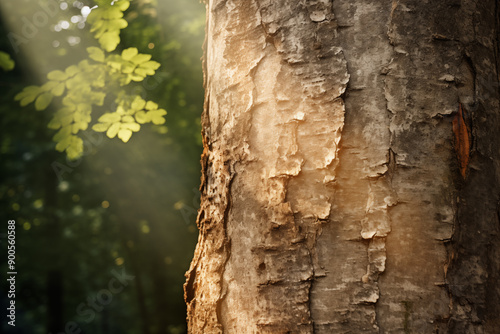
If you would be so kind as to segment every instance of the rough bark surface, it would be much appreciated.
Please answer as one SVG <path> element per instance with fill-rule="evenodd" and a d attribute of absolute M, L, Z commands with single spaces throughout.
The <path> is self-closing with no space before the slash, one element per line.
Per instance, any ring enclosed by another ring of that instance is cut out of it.
<path fill-rule="evenodd" d="M 202 202 L 198 217 L 199 241 L 185 287 L 190 333 L 495 333 L 500 327 L 500 227 L 499 212 L 500 138 L 498 8 L 496 0 L 448 0 L 437 2 L 409 0 L 373 1 L 211 0 L 207 2 L 207 33 L 205 63 L 206 102 L 202 122 L 205 148 L 202 158 Z"/>

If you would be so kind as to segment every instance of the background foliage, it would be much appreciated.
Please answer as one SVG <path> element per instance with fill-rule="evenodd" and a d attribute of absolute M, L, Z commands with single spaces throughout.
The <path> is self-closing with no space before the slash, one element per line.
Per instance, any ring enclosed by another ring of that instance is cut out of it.
<path fill-rule="evenodd" d="M 128 26 L 122 33 L 117 52 L 121 57 L 137 53 L 148 54 L 161 65 L 149 79 L 130 82 L 125 95 L 119 96 L 106 90 L 102 105 L 94 104 L 97 121 L 103 114 L 116 112 L 119 98 L 141 106 L 136 111 L 166 110 L 165 123 L 159 121 L 133 135 L 116 133 L 126 144 L 119 140 L 110 140 L 103 134 L 79 125 L 83 157 L 72 161 L 54 149 L 58 145 L 66 150 L 69 146 L 53 143 L 54 128 L 64 128 L 60 104 L 54 102 L 37 112 L 36 101 L 40 94 L 25 108 L 13 99 L 24 87 L 45 84 L 48 72 L 59 73 L 89 57 L 89 51 L 99 60 L 102 45 L 92 37 L 82 9 L 96 5 L 91 1 L 57 1 L 59 8 L 45 25 L 35 16 L 48 1 L 36 0 L 1 0 L 0 50 L 11 55 L 16 67 L 7 73 L 1 65 L 0 146 L 0 207 L 4 228 L 0 231 L 2 250 L 5 254 L 6 221 L 14 218 L 17 223 L 17 318 L 15 330 L 2 321 L 3 330 L 9 333 L 59 333 L 70 320 L 76 322 L 83 333 L 185 333 L 185 310 L 182 294 L 183 275 L 189 264 L 196 240 L 195 216 L 198 198 L 200 141 L 199 119 L 203 98 L 200 57 L 204 22 L 204 8 L 195 0 L 176 1 L 168 0 L 134 0 L 123 17 Z M 108 287 L 112 269 L 135 276 L 134 280 L 90 321 L 77 313 L 78 306 Z M 25 22 L 35 22 L 37 33 L 16 47 L 12 45 L 12 31 L 22 38 Z M 85 86 L 74 91 L 75 98 L 84 98 Z M 69 79 L 51 74 L 51 81 L 60 82 Z M 6 307 L 6 294 L 2 292 L 1 307 Z M 109 123 L 108 131 L 113 122 L 104 117 L 99 123 Z M 110 80 L 104 85 L 109 88 L 118 81 Z M 141 100 L 130 100 L 130 96 L 139 96 Z M 149 110 L 146 101 L 154 101 Z M 7 272 L 2 260 L 1 272 Z M 77 123 L 73 115 L 70 125 Z M 134 123 L 140 123 L 134 114 Z"/>

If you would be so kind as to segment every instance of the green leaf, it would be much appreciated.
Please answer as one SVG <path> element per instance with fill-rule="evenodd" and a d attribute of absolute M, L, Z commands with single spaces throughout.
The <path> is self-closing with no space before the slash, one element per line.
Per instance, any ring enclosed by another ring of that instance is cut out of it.
<path fill-rule="evenodd" d="M 83 140 L 80 138 L 76 136 L 72 136 L 71 143 L 69 147 L 66 150 L 67 155 L 69 159 L 74 160 L 80 158 L 83 153 Z"/>
<path fill-rule="evenodd" d="M 148 110 L 154 110 L 158 109 L 158 104 L 157 104 L 152 101 L 148 101 L 146 104 L 145 108 Z"/>
<path fill-rule="evenodd" d="M 21 105 L 24 106 L 34 101 L 35 99 L 42 91 L 41 87 L 37 86 L 29 86 L 24 88 L 21 92 L 17 94 L 14 98 L 17 102 L 18 101 L 27 99 L 31 101 L 23 105 L 23 102 L 21 102 Z"/>
<path fill-rule="evenodd" d="M 78 104 L 77 109 L 76 107 L 77 112 L 81 113 L 82 115 L 85 114 L 90 114 L 92 111 L 92 107 L 91 105 L 92 104 L 86 103 L 91 101 L 86 101 L 86 102 Z"/>
<path fill-rule="evenodd" d="M 76 106 L 71 96 L 65 96 L 62 100 L 63 105 L 67 107 L 68 108 L 63 108 L 72 111 L 74 111 L 76 108 Z"/>
<path fill-rule="evenodd" d="M 53 139 L 55 142 L 59 142 L 63 140 L 65 138 L 71 135 L 71 126 L 67 126 L 62 128 L 54 135 Z"/>
<path fill-rule="evenodd" d="M 43 93 L 36 99 L 35 104 L 35 109 L 39 111 L 46 109 L 52 101 L 53 97 L 54 96 L 50 93 Z"/>
<path fill-rule="evenodd" d="M 143 109 L 146 104 L 146 101 L 140 97 L 138 96 L 137 95 L 131 104 L 131 109 L 135 110 L 139 110 Z"/>
<path fill-rule="evenodd" d="M 146 114 L 147 113 L 143 111 L 139 111 L 135 114 L 135 118 L 137 122 L 137 123 L 142 124 L 147 123 L 151 121 L 151 118 Z"/>
<path fill-rule="evenodd" d="M 122 65 L 121 69 L 122 73 L 128 74 L 133 73 L 136 67 L 136 66 L 130 63 L 126 63 Z"/>
<path fill-rule="evenodd" d="M 56 130 L 58 129 L 62 126 L 60 120 L 56 117 L 55 117 L 49 122 L 48 127 L 50 129 Z"/>
<path fill-rule="evenodd" d="M 114 6 L 116 6 L 122 11 L 124 11 L 128 9 L 130 5 L 130 2 L 126 0 L 119 0 L 114 3 Z"/>
<path fill-rule="evenodd" d="M 85 131 L 88 127 L 88 123 L 84 122 L 77 122 L 79 123 L 74 123 L 72 126 L 72 133 L 75 134 L 79 132 L 81 130 Z"/>
<path fill-rule="evenodd" d="M 106 84 L 104 76 L 101 76 L 97 78 L 91 83 L 93 87 L 98 88 L 103 88 L 105 85 Z"/>
<path fill-rule="evenodd" d="M 113 28 L 117 30 L 120 30 L 125 28 L 128 26 L 128 22 L 124 19 L 117 19 L 119 20 L 114 20 L 110 22 L 110 29 Z"/>
<path fill-rule="evenodd" d="M 115 31 L 111 31 L 113 32 L 107 32 L 102 35 L 99 39 L 99 41 L 102 47 L 108 52 L 115 50 L 120 41 L 120 39 L 119 34 Z"/>
<path fill-rule="evenodd" d="M 106 133 L 106 135 L 110 138 L 114 138 L 118 133 L 120 129 L 120 123 L 113 123 L 109 128 Z"/>
<path fill-rule="evenodd" d="M 49 81 L 47 82 L 41 86 L 41 89 L 44 91 L 49 91 L 56 87 L 60 83 L 57 81 Z"/>
<path fill-rule="evenodd" d="M 137 64 L 141 64 L 146 62 L 150 60 L 152 56 L 149 54 L 138 54 L 136 55 L 130 59 L 131 62 L 137 65 Z"/>
<path fill-rule="evenodd" d="M 121 116 L 119 114 L 115 113 L 106 113 L 99 118 L 98 121 L 102 123 L 115 123 L 120 121 L 121 120 Z"/>
<path fill-rule="evenodd" d="M 10 55 L 4 52 L 0 51 L 0 67 L 3 68 L 4 71 L 9 71 L 13 70 L 15 66 L 15 62 L 11 59 Z"/>
<path fill-rule="evenodd" d="M 118 138 L 120 138 L 124 143 L 128 142 L 132 134 L 132 131 L 127 129 L 121 129 L 118 133 Z"/>
<path fill-rule="evenodd" d="M 92 129 L 97 132 L 103 132 L 107 131 L 110 126 L 110 123 L 98 123 L 94 125 L 93 125 Z"/>
<path fill-rule="evenodd" d="M 103 12 L 102 16 L 104 19 L 111 20 L 118 19 L 122 17 L 123 17 L 123 12 L 117 7 L 113 6 L 108 8 Z"/>
<path fill-rule="evenodd" d="M 64 107 L 59 110 L 58 113 L 58 114 L 62 115 L 66 115 L 73 114 L 75 109 L 73 108 L 72 107 L 74 107 L 74 105 L 71 105 L 73 106 L 71 107 Z"/>
<path fill-rule="evenodd" d="M 111 67 L 113 69 L 119 71 L 121 70 L 122 64 L 121 58 L 120 57 L 118 61 L 114 56 L 110 57 L 108 59 L 107 65 Z"/>
<path fill-rule="evenodd" d="M 119 105 L 118 106 L 116 110 L 116 113 L 121 116 L 122 115 L 126 115 L 127 113 L 123 106 Z"/>
<path fill-rule="evenodd" d="M 143 78 L 144 78 L 149 75 L 154 75 L 155 72 L 149 69 L 146 69 L 138 67 L 139 68 L 135 68 L 134 73 L 139 76 Z"/>
<path fill-rule="evenodd" d="M 49 80 L 60 81 L 66 81 L 64 80 L 68 79 L 68 75 L 65 72 L 58 70 L 54 70 L 56 71 L 49 72 L 47 76 L 47 77 Z"/>
<path fill-rule="evenodd" d="M 106 22 L 107 21 L 102 20 L 102 15 L 98 15 L 98 9 L 92 11 L 87 18 L 87 22 L 91 24 L 90 32 L 98 32 L 93 36 L 98 39 L 99 31 L 102 36 L 102 33 L 103 27 Z"/>
<path fill-rule="evenodd" d="M 77 112 L 72 115 L 73 117 L 73 121 L 76 123 L 82 122 L 83 121 L 83 117 L 82 113 Z"/>
<path fill-rule="evenodd" d="M 167 121 L 162 117 L 157 117 L 153 116 L 151 119 L 153 124 L 158 125 L 164 124 Z"/>
<path fill-rule="evenodd" d="M 66 115 L 60 118 L 61 125 L 64 127 L 70 125 L 73 121 L 73 115 L 71 114 L 67 115 Z"/>
<path fill-rule="evenodd" d="M 144 80 L 144 76 L 139 75 L 132 73 L 134 74 L 129 74 L 129 78 L 134 81 L 139 82 L 143 81 Z"/>
<path fill-rule="evenodd" d="M 132 116 L 128 115 L 124 116 L 123 116 L 121 120 L 122 123 L 135 123 L 134 118 Z"/>
<path fill-rule="evenodd" d="M 20 106 L 23 107 L 24 107 L 31 103 L 35 100 L 36 96 L 37 95 L 33 95 L 22 99 L 20 102 Z"/>
<path fill-rule="evenodd" d="M 135 56 L 138 54 L 138 49 L 134 47 L 133 47 L 126 49 L 122 51 L 122 58 L 125 60 L 129 61 Z"/>
<path fill-rule="evenodd" d="M 105 60 L 105 54 L 100 48 L 94 47 L 90 47 L 86 49 L 89 54 L 89 57 L 94 60 L 98 62 L 104 62 Z"/>
<path fill-rule="evenodd" d="M 72 141 L 72 136 L 68 136 L 63 139 L 56 144 L 56 150 L 60 152 L 62 152 L 68 148 L 71 145 Z"/>
<path fill-rule="evenodd" d="M 128 74 L 127 76 L 125 76 L 121 78 L 120 79 L 120 86 L 124 86 L 129 84 L 131 81 L 131 79 Z"/>
<path fill-rule="evenodd" d="M 65 73 L 69 76 L 67 77 L 71 77 L 75 75 L 80 72 L 80 70 L 77 66 L 73 65 L 70 65 L 65 71 Z"/>
<path fill-rule="evenodd" d="M 87 21 L 92 24 L 101 20 L 102 20 L 102 9 L 100 8 L 94 8 L 89 14 L 87 18 Z"/>
<path fill-rule="evenodd" d="M 71 78 L 66 81 L 66 85 L 69 90 L 73 90 L 77 88 L 81 83 L 81 82 L 78 77 L 80 76 L 76 76 L 72 78 Z"/>
<path fill-rule="evenodd" d="M 139 67 L 147 69 L 156 70 L 161 66 L 161 64 L 155 61 L 148 61 L 148 62 L 141 64 L 141 66 Z"/>
<path fill-rule="evenodd" d="M 149 61 L 139 65 L 135 72 L 136 73 L 143 76 L 150 75 L 154 75 L 157 68 L 158 69 L 160 67 L 160 63 L 159 63 L 155 61 Z"/>
<path fill-rule="evenodd" d="M 84 71 L 90 69 L 91 66 L 90 65 L 87 59 L 83 59 L 85 60 L 80 61 L 78 65 L 79 69 L 82 71 Z"/>
<path fill-rule="evenodd" d="M 168 113 L 166 111 L 162 109 L 158 109 L 158 110 L 149 111 L 148 114 L 151 118 L 152 123 L 156 125 L 160 125 L 165 123 L 165 119 L 166 118 L 162 117 Z"/>
<path fill-rule="evenodd" d="M 82 114 L 83 113 L 77 112 L 72 115 L 73 117 L 73 119 L 75 123 L 82 122 L 84 118 Z"/>
<path fill-rule="evenodd" d="M 153 110 L 148 112 L 148 114 L 152 117 L 158 117 L 166 115 L 168 113 L 163 109 L 159 109 L 157 110 Z"/>
<path fill-rule="evenodd" d="M 53 95 L 58 97 L 63 95 L 63 94 L 65 90 L 65 83 L 61 83 L 54 87 L 51 92 Z"/>
<path fill-rule="evenodd" d="M 140 129 L 140 125 L 138 123 L 132 122 L 130 123 L 122 123 L 121 125 L 121 129 L 126 129 L 130 130 L 134 132 L 138 132 Z"/>

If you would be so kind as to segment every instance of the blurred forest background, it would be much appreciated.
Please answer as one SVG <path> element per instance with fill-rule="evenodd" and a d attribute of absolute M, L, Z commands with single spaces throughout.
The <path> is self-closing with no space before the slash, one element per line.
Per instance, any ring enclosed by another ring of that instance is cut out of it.
<path fill-rule="evenodd" d="M 141 53 L 148 53 L 162 65 L 155 76 L 137 84 L 135 89 L 143 98 L 155 101 L 168 112 L 165 125 L 147 125 L 126 144 L 90 130 L 86 130 L 85 151 L 82 160 L 67 161 L 65 154 L 55 151 L 54 132 L 46 127 L 55 110 L 36 111 L 32 104 L 22 108 L 13 98 L 26 86 L 44 84 L 47 73 L 77 63 L 87 56 L 86 47 L 99 45 L 91 36 L 85 23 L 86 13 L 96 4 L 91 0 L 0 0 L 0 51 L 10 54 L 15 62 L 13 71 L 0 70 L 0 92 L 0 209 L 3 227 L 0 231 L 2 278 L 7 274 L 6 221 L 14 218 L 17 222 L 16 239 L 16 327 L 10 327 L 4 314 L 8 304 L 6 279 L 2 279 L 1 287 L 2 331 L 8 333 L 93 333 L 157 334 L 186 332 L 182 285 L 197 239 L 195 221 L 199 198 L 198 193 L 201 145 L 199 118 L 203 102 L 201 58 L 204 33 L 204 6 L 197 0 L 134 0 L 125 14 L 129 26 L 122 31 L 120 48 L 137 47 Z M 120 292 L 109 293 L 114 271 L 134 276 Z M 51 16 L 42 6 L 55 2 L 58 6 Z"/>

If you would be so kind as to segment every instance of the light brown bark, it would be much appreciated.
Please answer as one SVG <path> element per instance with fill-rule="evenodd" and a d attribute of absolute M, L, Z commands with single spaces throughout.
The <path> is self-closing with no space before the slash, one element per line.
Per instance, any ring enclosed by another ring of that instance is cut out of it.
<path fill-rule="evenodd" d="M 205 149 L 202 158 L 202 201 L 198 219 L 199 241 L 185 287 L 190 333 L 495 333 L 499 325 L 500 298 L 499 183 L 500 141 L 498 54 L 498 8 L 495 0 L 425 2 L 421 1 L 300 1 L 282 0 L 216 1 L 207 1 L 207 34 L 205 62 L 206 102 L 202 120 Z"/>

